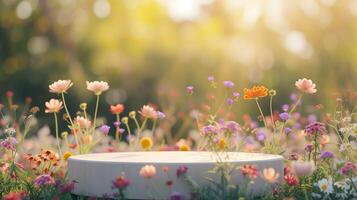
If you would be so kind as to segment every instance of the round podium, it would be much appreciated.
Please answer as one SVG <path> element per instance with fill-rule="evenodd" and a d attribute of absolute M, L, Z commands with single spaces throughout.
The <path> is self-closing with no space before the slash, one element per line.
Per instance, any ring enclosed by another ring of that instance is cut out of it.
<path fill-rule="evenodd" d="M 172 192 L 178 192 L 184 195 L 189 199 L 191 193 L 189 184 L 181 178 L 176 177 L 176 170 L 181 166 L 188 166 L 187 175 L 197 182 L 200 186 L 209 184 L 205 177 L 209 177 L 218 181 L 220 177 L 216 174 L 208 173 L 216 165 L 216 158 L 211 152 L 193 151 L 185 152 L 171 151 L 161 152 L 135 152 L 105 153 L 78 155 L 70 157 L 68 161 L 68 180 L 77 182 L 73 193 L 79 195 L 100 197 L 105 196 L 110 196 L 116 191 L 112 189 L 112 183 L 118 175 L 125 174 L 125 178 L 130 179 L 130 184 L 126 191 L 127 198 L 132 199 L 150 199 L 154 197 L 157 199 L 167 199 Z M 254 153 L 228 152 L 224 162 L 229 162 L 238 167 L 247 164 L 255 164 L 260 172 L 265 168 L 273 168 L 280 174 L 279 181 L 282 181 L 283 171 L 283 157 L 278 155 Z M 260 194 L 270 188 L 268 184 L 259 175 L 253 185 L 249 187 L 249 191 L 253 194 Z M 156 175 L 150 179 L 146 179 L 140 176 L 139 172 L 142 167 L 147 164 L 156 166 Z M 236 169 L 231 181 L 234 184 L 241 184 L 243 180 L 240 170 Z M 168 173 L 161 170 L 164 166 L 169 168 Z M 171 187 L 166 184 L 168 180 L 172 181 Z"/>

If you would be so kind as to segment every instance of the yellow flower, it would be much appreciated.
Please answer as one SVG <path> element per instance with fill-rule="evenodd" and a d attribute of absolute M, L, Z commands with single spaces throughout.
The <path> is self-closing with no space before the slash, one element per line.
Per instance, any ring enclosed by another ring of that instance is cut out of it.
<path fill-rule="evenodd" d="M 131 111 L 130 113 L 129 111 L 129 117 L 133 119 L 136 117 L 136 112 L 135 111 Z"/>
<path fill-rule="evenodd" d="M 190 151 L 190 147 L 189 146 L 185 144 L 186 145 L 183 145 L 179 146 L 179 150 L 182 151 Z"/>
<path fill-rule="evenodd" d="M 224 138 L 222 138 L 218 141 L 218 145 L 221 150 L 225 149 L 226 145 L 226 142 Z"/>
<path fill-rule="evenodd" d="M 140 139 L 140 144 L 142 149 L 146 150 L 150 150 L 152 148 L 153 144 L 153 142 L 151 138 L 149 137 L 144 137 Z"/>
<path fill-rule="evenodd" d="M 128 119 L 129 121 L 128 117 L 124 117 L 123 116 L 122 121 L 124 124 L 128 124 Z"/>
<path fill-rule="evenodd" d="M 65 161 L 69 160 L 67 159 L 73 155 L 71 152 L 70 152 L 65 152 L 63 155 L 63 160 Z"/>

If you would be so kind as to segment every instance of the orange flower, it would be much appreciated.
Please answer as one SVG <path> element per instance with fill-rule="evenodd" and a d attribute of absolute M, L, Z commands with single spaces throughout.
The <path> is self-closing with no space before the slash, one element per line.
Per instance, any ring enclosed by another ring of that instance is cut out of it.
<path fill-rule="evenodd" d="M 123 112 L 124 110 L 124 105 L 122 104 L 118 104 L 116 105 L 112 105 L 110 106 L 110 110 L 112 114 L 119 114 Z"/>
<path fill-rule="evenodd" d="M 268 94 L 268 89 L 266 87 L 262 86 L 254 86 L 254 87 L 250 89 L 246 88 L 244 90 L 244 99 L 246 100 L 255 99 L 267 96 Z"/>

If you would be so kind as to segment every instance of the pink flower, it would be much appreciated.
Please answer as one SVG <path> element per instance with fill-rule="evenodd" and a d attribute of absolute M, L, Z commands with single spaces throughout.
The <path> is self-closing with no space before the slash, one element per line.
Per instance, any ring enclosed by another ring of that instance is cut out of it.
<path fill-rule="evenodd" d="M 188 169 L 188 167 L 183 165 L 179 166 L 176 172 L 177 178 L 178 178 L 183 175 L 187 173 Z"/>
<path fill-rule="evenodd" d="M 145 178 L 149 179 L 156 175 L 156 168 L 152 165 L 146 165 L 142 167 L 139 173 L 140 175 L 141 176 Z"/>
<path fill-rule="evenodd" d="M 155 109 L 148 105 L 144 105 L 139 112 L 143 117 L 151 119 L 157 119 L 158 115 L 157 117 L 157 111 L 155 111 Z"/>
<path fill-rule="evenodd" d="M 123 189 L 124 189 L 130 185 L 130 181 L 123 176 L 118 176 L 115 181 L 112 182 L 112 188 Z"/>
<path fill-rule="evenodd" d="M 296 161 L 292 163 L 292 168 L 294 173 L 299 177 L 308 176 L 312 174 L 315 168 L 313 162 L 305 161 Z"/>
<path fill-rule="evenodd" d="M 89 128 L 91 125 L 91 121 L 83 117 L 79 116 L 77 116 L 74 121 L 75 121 L 75 123 L 79 125 L 80 128 Z"/>
<path fill-rule="evenodd" d="M 250 179 L 255 180 L 258 175 L 258 171 L 256 166 L 254 165 L 243 165 L 242 169 L 240 170 L 243 172 L 241 172 L 243 176 L 248 176 Z"/>
<path fill-rule="evenodd" d="M 27 195 L 27 193 L 23 191 L 16 191 L 18 192 L 11 191 L 11 192 L 4 196 L 3 195 L 3 200 L 20 200 L 25 199 L 25 198 Z"/>
<path fill-rule="evenodd" d="M 312 80 L 311 80 L 304 78 L 303 79 L 299 79 L 299 80 L 295 82 L 295 86 L 301 91 L 309 94 L 313 94 L 317 92 L 316 86 L 317 85 L 313 83 Z"/>
<path fill-rule="evenodd" d="M 91 82 L 87 81 L 86 83 L 87 85 L 87 89 L 94 92 L 95 95 L 101 95 L 101 93 L 109 89 L 109 86 L 107 82 L 101 81 L 95 81 Z"/>
<path fill-rule="evenodd" d="M 60 94 L 61 93 L 65 93 L 73 84 L 71 80 L 59 80 L 55 82 L 50 85 L 49 86 L 49 91 L 52 93 L 56 93 Z"/>
<path fill-rule="evenodd" d="M 263 170 L 263 177 L 267 182 L 272 183 L 276 182 L 280 175 L 278 175 L 280 174 L 276 172 L 274 168 L 267 168 Z"/>
<path fill-rule="evenodd" d="M 47 113 L 55 113 L 59 112 L 62 108 L 62 102 L 56 99 L 50 99 L 50 101 L 46 102 L 45 103 L 46 108 L 45 111 Z"/>

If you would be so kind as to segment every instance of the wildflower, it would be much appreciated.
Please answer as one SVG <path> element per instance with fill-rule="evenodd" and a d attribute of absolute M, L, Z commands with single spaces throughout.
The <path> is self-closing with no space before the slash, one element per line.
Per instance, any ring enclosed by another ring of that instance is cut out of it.
<path fill-rule="evenodd" d="M 142 149 L 146 150 L 150 150 L 152 148 L 153 144 L 153 142 L 151 138 L 149 137 L 144 137 L 140 139 L 140 144 Z"/>
<path fill-rule="evenodd" d="M 40 111 L 40 108 L 37 106 L 35 106 L 31 108 L 30 111 L 32 114 L 35 114 Z M 0 109 L 1 111 L 1 107 Z"/>
<path fill-rule="evenodd" d="M 285 134 L 290 134 L 292 131 L 292 129 L 288 127 L 287 126 L 284 130 Z"/>
<path fill-rule="evenodd" d="M 263 170 L 263 177 L 267 182 L 272 183 L 276 182 L 280 175 L 278 175 L 280 174 L 276 172 L 274 168 L 267 168 Z"/>
<path fill-rule="evenodd" d="M 45 185 L 55 185 L 55 181 L 54 178 L 47 174 L 43 174 L 45 175 L 41 175 L 37 176 L 35 180 L 34 179 L 34 184 L 37 188 L 41 187 Z"/>
<path fill-rule="evenodd" d="M 128 124 L 128 117 L 123 117 L 122 119 L 122 123 L 127 124 Z"/>
<path fill-rule="evenodd" d="M 156 174 L 156 168 L 152 165 L 146 165 L 142 167 L 139 173 L 140 175 L 141 176 L 145 178 L 149 179 L 155 176 Z"/>
<path fill-rule="evenodd" d="M 62 108 L 62 102 L 56 99 L 50 99 L 50 101 L 49 102 L 45 102 L 46 109 L 45 112 L 48 113 L 58 113 Z"/>
<path fill-rule="evenodd" d="M 287 121 L 290 117 L 289 113 L 285 112 L 281 113 L 280 112 L 279 116 L 282 121 Z"/>
<path fill-rule="evenodd" d="M 357 174 L 357 164 L 353 164 L 352 162 L 347 162 L 341 169 L 341 173 L 346 176 L 355 175 Z"/>
<path fill-rule="evenodd" d="M 65 131 L 61 133 L 61 135 L 64 139 L 65 138 L 68 136 L 68 132 L 66 131 Z"/>
<path fill-rule="evenodd" d="M 190 151 L 190 146 L 186 144 L 182 144 L 184 145 L 180 145 L 179 148 L 180 151 Z"/>
<path fill-rule="evenodd" d="M 282 107 L 282 109 L 285 113 L 286 112 L 289 110 L 289 105 L 288 104 L 284 104 Z"/>
<path fill-rule="evenodd" d="M 130 185 L 130 181 L 123 176 L 118 176 L 112 183 L 112 188 L 120 189 L 124 189 Z"/>
<path fill-rule="evenodd" d="M 157 117 L 158 119 L 162 119 L 166 117 L 166 116 L 163 112 L 159 111 L 157 111 Z"/>
<path fill-rule="evenodd" d="M 254 165 L 243 165 L 241 169 L 241 172 L 243 176 L 248 176 L 250 179 L 255 180 L 257 178 L 258 174 L 258 170 L 256 166 Z"/>
<path fill-rule="evenodd" d="M 267 137 L 265 133 L 266 132 L 260 131 L 259 130 L 256 134 L 256 139 L 259 141 L 264 141 Z"/>
<path fill-rule="evenodd" d="M 218 133 L 218 128 L 212 125 L 207 125 L 209 126 L 204 126 L 202 129 L 203 136 L 204 135 L 209 135 L 214 134 L 214 135 Z"/>
<path fill-rule="evenodd" d="M 162 167 L 162 169 L 164 172 L 168 172 L 170 168 L 168 168 L 170 167 L 166 165 Z"/>
<path fill-rule="evenodd" d="M 266 87 L 262 86 L 254 86 L 254 87 L 250 89 L 246 88 L 244 90 L 244 97 L 243 97 L 245 100 L 256 99 L 264 97 L 268 95 L 268 89 Z"/>
<path fill-rule="evenodd" d="M 17 138 L 10 136 L 12 137 L 8 137 L 0 142 L 1 147 L 3 147 L 5 149 L 14 151 L 16 147 L 17 142 L 18 143 L 16 139 Z"/>
<path fill-rule="evenodd" d="M 59 190 L 62 194 L 69 193 L 74 190 L 75 184 L 75 182 L 73 181 L 68 183 L 67 183 L 59 187 L 61 188 Z"/>
<path fill-rule="evenodd" d="M 229 106 L 233 105 L 234 101 L 232 98 L 227 98 L 227 103 Z"/>
<path fill-rule="evenodd" d="M 67 159 L 73 155 L 71 152 L 70 152 L 65 152 L 63 155 L 63 160 L 65 161 L 69 160 Z"/>
<path fill-rule="evenodd" d="M 49 86 L 49 91 L 52 93 L 56 93 L 60 94 L 62 93 L 66 93 L 68 89 L 72 86 L 73 86 L 73 84 L 71 80 L 59 80 L 55 82 L 50 85 Z"/>
<path fill-rule="evenodd" d="M 234 87 L 236 85 L 231 81 L 224 81 L 223 83 L 225 87 L 230 88 Z"/>
<path fill-rule="evenodd" d="M 79 107 L 80 107 L 81 110 L 85 111 L 87 108 L 87 103 L 81 103 Z"/>
<path fill-rule="evenodd" d="M 10 192 L 4 196 L 3 195 L 3 200 L 22 200 L 26 198 L 27 194 L 26 192 L 22 191 L 12 191 Z"/>
<path fill-rule="evenodd" d="M 312 174 L 315 169 L 314 165 L 315 164 L 309 161 L 294 161 L 296 162 L 292 162 L 292 168 L 294 173 L 299 177 L 308 176 Z"/>
<path fill-rule="evenodd" d="M 16 129 L 11 127 L 9 128 L 8 128 L 4 130 L 5 134 L 9 135 L 10 136 L 14 136 L 16 133 Z"/>
<path fill-rule="evenodd" d="M 86 83 L 87 85 L 87 89 L 93 92 L 94 92 L 95 95 L 101 95 L 101 93 L 109 89 L 109 86 L 107 82 L 101 81 L 95 81 L 91 82 L 87 81 Z"/>
<path fill-rule="evenodd" d="M 194 87 L 192 86 L 187 86 L 186 88 L 186 92 L 190 95 L 192 95 L 194 91 Z"/>
<path fill-rule="evenodd" d="M 311 80 L 304 78 L 303 79 L 299 79 L 299 80 L 295 82 L 295 86 L 301 91 L 305 93 L 312 94 L 316 93 L 317 91 L 316 86 L 317 85 L 313 83 L 312 80 Z"/>
<path fill-rule="evenodd" d="M 179 166 L 176 172 L 176 174 L 177 178 L 178 178 L 187 173 L 188 169 L 188 167 L 184 165 L 180 165 L 182 166 Z"/>
<path fill-rule="evenodd" d="M 240 98 L 240 93 L 236 92 L 233 92 L 233 98 L 236 100 L 238 100 L 239 96 Z"/>
<path fill-rule="evenodd" d="M 272 90 L 269 90 L 268 94 L 269 92 L 269 96 L 275 96 L 277 94 L 276 90 L 270 89 Z"/>
<path fill-rule="evenodd" d="M 104 134 L 107 135 L 108 134 L 110 130 L 110 126 L 106 125 L 102 125 L 99 130 Z"/>
<path fill-rule="evenodd" d="M 323 152 L 320 156 L 320 159 L 331 159 L 335 157 L 333 153 L 328 151 Z"/>
<path fill-rule="evenodd" d="M 297 186 L 299 184 L 299 180 L 296 176 L 289 174 L 287 175 L 285 175 L 284 178 L 285 181 L 288 185 L 293 186 Z"/>
<path fill-rule="evenodd" d="M 224 138 L 220 138 L 217 143 L 218 143 L 218 145 L 219 149 L 224 150 L 226 147 L 226 142 Z"/>
<path fill-rule="evenodd" d="M 154 111 L 156 110 L 152 107 L 148 105 L 144 105 L 139 112 L 143 117 L 151 119 L 157 119 L 158 115 L 157 117 L 157 111 Z"/>
<path fill-rule="evenodd" d="M 91 125 L 91 121 L 83 117 L 79 116 L 77 116 L 74 121 L 75 121 L 76 124 L 79 125 L 80 128 L 89 128 Z"/>
<path fill-rule="evenodd" d="M 306 152 L 312 152 L 314 150 L 314 146 L 311 144 L 307 144 L 304 149 L 305 149 Z"/>
<path fill-rule="evenodd" d="M 9 89 L 6 93 L 6 95 L 8 98 L 12 98 L 14 94 L 14 92 L 10 90 Z"/>
<path fill-rule="evenodd" d="M 117 105 L 112 105 L 110 106 L 110 110 L 112 114 L 119 114 L 123 112 L 125 107 L 124 106 L 123 104 L 115 104 Z"/>
<path fill-rule="evenodd" d="M 319 187 L 321 191 L 327 194 L 329 194 L 333 193 L 332 179 L 330 176 L 328 180 L 325 178 L 317 182 L 317 186 Z"/>
<path fill-rule="evenodd" d="M 320 122 L 313 122 L 309 124 L 305 127 L 305 132 L 310 135 L 315 134 L 313 133 L 318 133 L 322 134 L 327 133 L 327 131 L 325 127 L 325 124 Z"/>
<path fill-rule="evenodd" d="M 130 113 L 129 111 L 129 117 L 133 119 L 136 117 L 136 112 L 135 111 L 131 111 Z"/>
<path fill-rule="evenodd" d="M 209 82 L 213 82 L 215 80 L 214 76 L 208 76 L 208 80 Z"/>
<path fill-rule="evenodd" d="M 186 200 L 185 196 L 178 192 L 172 192 L 170 195 L 170 199 L 168 200 Z"/>
<path fill-rule="evenodd" d="M 226 129 L 232 133 L 237 133 L 237 132 L 242 130 L 241 127 L 237 122 L 233 121 L 228 121 L 225 126 Z"/>

